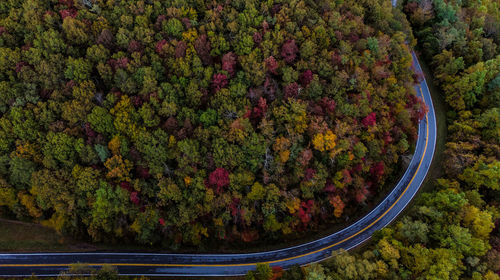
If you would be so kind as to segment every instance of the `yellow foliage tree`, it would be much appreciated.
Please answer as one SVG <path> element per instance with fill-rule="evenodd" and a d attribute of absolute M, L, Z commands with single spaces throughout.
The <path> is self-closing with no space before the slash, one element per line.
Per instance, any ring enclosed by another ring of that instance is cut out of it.
<path fill-rule="evenodd" d="M 286 138 L 282 136 L 277 138 L 276 137 L 276 142 L 273 146 L 273 149 L 276 151 L 280 151 L 288 149 L 290 146 L 290 141 Z"/>
<path fill-rule="evenodd" d="M 24 158 L 30 160 L 32 160 L 38 163 L 41 163 L 42 161 L 41 153 L 37 151 L 40 149 L 38 145 L 27 142 L 24 143 L 19 140 L 17 142 L 16 140 L 16 145 L 15 156 L 20 158 Z"/>
<path fill-rule="evenodd" d="M 182 36 L 183 40 L 188 42 L 193 43 L 198 37 L 197 31 L 194 29 L 190 29 L 187 31 L 182 33 Z"/>
<path fill-rule="evenodd" d="M 11 209 L 17 202 L 16 196 L 14 190 L 3 178 L 0 178 L 0 206 L 7 206 Z"/>
<path fill-rule="evenodd" d="M 397 261 L 400 257 L 400 253 L 398 249 L 393 245 L 385 238 L 379 241 L 377 245 L 378 251 L 380 252 L 382 259 L 383 259 L 390 264 L 393 268 L 398 266 L 397 265 Z"/>
<path fill-rule="evenodd" d="M 327 150 L 329 151 L 334 149 L 336 145 L 335 141 L 336 139 L 336 135 L 330 130 L 328 130 L 324 135 L 324 144 L 325 150 Z"/>
<path fill-rule="evenodd" d="M 332 206 L 334 206 L 334 216 L 338 218 L 342 215 L 345 205 L 341 198 L 337 195 L 338 196 L 332 196 L 329 201 Z"/>
<path fill-rule="evenodd" d="M 474 235 L 484 240 L 487 240 L 489 233 L 493 230 L 494 226 L 492 219 L 492 215 L 486 211 L 482 211 L 478 208 L 472 205 L 469 205 L 463 208 L 463 219 L 464 225 L 472 229 Z"/>
<path fill-rule="evenodd" d="M 290 141 L 286 138 L 282 136 L 277 138 L 276 137 L 276 141 L 273 147 L 274 150 L 279 152 L 279 158 L 280 162 L 284 163 L 288 161 L 290 155 L 290 151 L 288 149 L 291 145 Z"/>
<path fill-rule="evenodd" d="M 290 214 L 293 214 L 297 212 L 300 207 L 300 202 L 301 202 L 299 198 L 294 197 L 286 202 L 286 206 L 288 209 Z"/>
<path fill-rule="evenodd" d="M 120 153 L 120 139 L 118 135 L 116 135 L 109 141 L 108 146 L 108 148 L 112 151 L 113 155 L 119 155 Z"/>
<path fill-rule="evenodd" d="M 321 152 L 327 151 L 331 151 L 335 148 L 336 144 L 335 140 L 336 140 L 337 136 L 330 130 L 329 130 L 324 133 L 325 134 L 319 133 L 313 136 L 312 142 L 315 149 Z"/>
<path fill-rule="evenodd" d="M 145 127 L 138 128 L 136 124 L 133 120 L 133 116 L 134 108 L 129 97 L 125 95 L 121 95 L 121 100 L 109 111 L 114 117 L 114 125 L 118 131 L 125 135 L 129 136 L 133 141 L 138 141 L 141 135 L 140 131 L 141 132 L 145 131 Z"/>
<path fill-rule="evenodd" d="M 19 200 L 23 206 L 25 206 L 31 216 L 35 218 L 38 218 L 42 216 L 42 212 L 41 211 L 36 205 L 36 203 L 34 197 L 30 195 L 23 191 L 23 192 L 18 193 L 18 196 Z"/>
<path fill-rule="evenodd" d="M 132 164 L 127 159 L 123 160 L 122 156 L 118 155 L 114 155 L 114 156 L 108 159 L 105 163 L 105 167 L 109 170 L 107 174 L 108 179 L 109 178 L 115 178 L 119 180 L 120 181 L 128 181 L 130 180 L 129 175 L 130 171 L 132 168 Z"/>
<path fill-rule="evenodd" d="M 290 155 L 290 151 L 288 150 L 284 150 L 279 153 L 280 157 L 280 161 L 283 163 L 287 162 L 289 158 Z"/>

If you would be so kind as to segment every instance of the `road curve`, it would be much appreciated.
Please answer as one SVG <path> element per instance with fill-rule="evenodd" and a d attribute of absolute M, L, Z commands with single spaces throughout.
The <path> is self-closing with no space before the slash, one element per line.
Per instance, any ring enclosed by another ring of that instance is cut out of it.
<path fill-rule="evenodd" d="M 419 189 L 424 180 L 432 162 L 435 149 L 437 131 L 435 113 L 430 93 L 425 78 L 419 85 L 415 86 L 418 95 L 423 99 L 429 110 L 425 117 L 419 124 L 418 137 L 414 154 L 408 168 L 396 186 L 386 198 L 368 214 L 347 228 L 317 240 L 296 246 L 278 250 L 264 252 L 243 254 L 162 254 L 140 253 L 0 253 L 0 277 L 15 276 L 56 276 L 62 271 L 67 270 L 70 264 L 79 262 L 84 263 L 97 267 L 107 264 L 116 266 L 121 275 L 170 276 L 225 276 L 244 275 L 249 270 L 254 269 L 257 263 L 268 263 L 272 266 L 280 266 L 286 269 L 294 265 L 302 265 L 323 260 L 329 256 L 333 250 L 343 249 L 348 250 L 359 245 L 370 238 L 374 232 L 386 226 L 397 217 L 400 212 L 407 206 Z M 414 67 L 418 72 L 422 72 L 416 55 L 412 52 Z"/>

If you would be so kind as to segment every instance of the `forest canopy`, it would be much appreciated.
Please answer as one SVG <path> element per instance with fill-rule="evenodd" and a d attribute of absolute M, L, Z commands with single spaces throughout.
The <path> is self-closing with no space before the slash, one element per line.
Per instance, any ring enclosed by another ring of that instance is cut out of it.
<path fill-rule="evenodd" d="M 347 211 L 365 203 L 375 196 L 399 164 L 401 155 L 410 153 L 417 136 L 417 122 L 424 116 L 425 108 L 413 87 L 418 78 L 413 72 L 404 17 L 392 10 L 390 1 L 269 0 L 200 1 L 190 0 L 161 1 L 89 0 L 7 0 L 0 3 L 0 206 L 19 219 L 34 219 L 65 233 L 98 241 L 133 240 L 139 243 L 172 246 L 201 243 L 205 240 L 252 241 L 264 237 L 275 238 L 313 228 L 326 221 L 342 222 Z"/>
<path fill-rule="evenodd" d="M 445 117 L 448 130 L 447 140 L 442 161 L 443 169 L 442 178 L 434 180 L 432 189 L 420 195 L 411 209 L 402 219 L 372 235 L 372 244 L 356 252 L 335 252 L 330 259 L 320 264 L 312 264 L 305 267 L 295 267 L 285 272 L 281 267 L 270 267 L 264 264 L 258 264 L 255 271 L 250 271 L 245 279 L 291 279 L 391 279 L 500 280 L 500 135 L 500 2 L 494 0 L 472 1 L 408 0 L 399 2 L 408 17 L 419 41 L 418 48 L 431 66 L 435 82 L 441 91 L 433 92 L 434 105 L 440 103 L 439 92 L 448 105 Z"/>

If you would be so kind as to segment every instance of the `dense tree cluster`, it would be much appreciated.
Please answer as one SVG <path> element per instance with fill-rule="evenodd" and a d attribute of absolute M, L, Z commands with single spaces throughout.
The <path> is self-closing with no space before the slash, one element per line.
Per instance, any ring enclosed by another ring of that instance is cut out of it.
<path fill-rule="evenodd" d="M 436 180 L 434 190 L 421 195 L 411 212 L 393 226 L 383 229 L 374 236 L 374 244 L 362 253 L 352 254 L 337 251 L 332 258 L 321 265 L 315 264 L 303 269 L 295 268 L 283 274 L 264 274 L 270 269 L 261 264 L 257 271 L 248 274 L 248 279 L 337 279 L 473 279 L 500 280 L 500 100 L 500 13 L 498 1 L 468 1 L 410 0 L 404 3 L 404 8 L 420 41 L 420 45 L 429 62 L 433 65 L 433 74 L 450 108 L 447 116 L 448 138 L 444 155 L 444 177 Z"/>
<path fill-rule="evenodd" d="M 417 134 L 416 125 L 424 109 L 415 94 L 410 55 L 400 14 L 393 14 L 390 2 L 385 0 L 368 1 L 242 0 L 229 1 L 57 0 L 7 0 L 0 3 L 0 203 L 20 219 L 32 218 L 65 233 L 91 237 L 94 241 L 133 240 L 145 244 L 198 244 L 207 239 L 252 241 L 264 236 L 273 238 L 314 227 L 325 221 L 342 221 L 345 210 L 354 209 L 376 194 L 397 165 L 401 154 L 409 152 Z"/>
<path fill-rule="evenodd" d="M 492 115 L 491 110 L 500 107 L 500 98 L 498 92 L 500 85 L 500 78 L 498 74 L 500 66 L 499 50 L 500 42 L 500 14 L 498 1 L 464 1 L 437 1 L 421 0 L 419 1 L 409 1 L 405 4 L 404 9 L 415 29 L 415 33 L 422 46 L 423 53 L 426 57 L 435 67 L 434 73 L 438 83 L 444 92 L 446 101 L 457 115 L 460 111 L 471 111 L 475 108 L 481 108 L 484 114 Z M 483 140 L 499 140 L 498 131 L 491 133 L 492 127 L 484 127 L 490 135 Z M 458 116 L 451 116 L 456 120 Z"/>

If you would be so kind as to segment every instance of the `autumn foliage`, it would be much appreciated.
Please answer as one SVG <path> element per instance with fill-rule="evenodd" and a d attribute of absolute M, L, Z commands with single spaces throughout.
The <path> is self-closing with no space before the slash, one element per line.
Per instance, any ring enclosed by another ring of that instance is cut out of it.
<path fill-rule="evenodd" d="M 46 223 L 65 233 L 98 241 L 119 241 L 174 248 L 211 242 L 278 240 L 299 230 L 304 232 L 328 223 L 345 223 L 345 217 L 361 211 L 386 184 L 393 171 L 400 169 L 400 156 L 410 152 L 417 134 L 417 124 L 425 113 L 425 106 L 416 96 L 406 33 L 383 0 L 375 1 L 380 8 L 373 10 L 371 1 L 276 1 L 184 1 L 133 0 L 129 1 L 18 0 L 0 2 L 0 207 L 12 217 Z M 480 81 L 482 76 L 471 70 L 469 80 Z M 485 131 L 489 138 L 495 136 L 493 126 Z"/>

